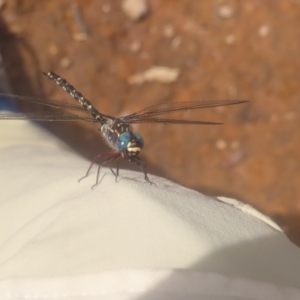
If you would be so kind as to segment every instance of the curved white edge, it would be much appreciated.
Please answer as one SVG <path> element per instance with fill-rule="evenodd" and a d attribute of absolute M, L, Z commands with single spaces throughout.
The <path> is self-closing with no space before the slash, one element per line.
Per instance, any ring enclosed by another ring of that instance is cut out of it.
<path fill-rule="evenodd" d="M 279 231 L 279 232 L 283 232 L 283 230 L 271 219 L 267 216 L 260 212 L 256 209 L 250 205 L 248 204 L 243 203 L 235 199 L 230 198 L 221 196 L 219 196 L 215 198 L 222 202 L 230 205 L 246 213 L 259 219 L 273 228 Z"/>

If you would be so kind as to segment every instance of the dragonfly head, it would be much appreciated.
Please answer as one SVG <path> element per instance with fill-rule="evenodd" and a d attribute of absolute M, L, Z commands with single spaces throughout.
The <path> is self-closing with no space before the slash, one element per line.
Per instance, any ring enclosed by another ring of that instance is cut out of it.
<path fill-rule="evenodd" d="M 142 149 L 144 145 L 144 143 L 143 139 L 139 134 L 131 132 L 125 132 L 118 137 L 117 143 L 117 147 L 119 151 L 124 153 L 127 158 L 129 158 L 137 156 Z"/>

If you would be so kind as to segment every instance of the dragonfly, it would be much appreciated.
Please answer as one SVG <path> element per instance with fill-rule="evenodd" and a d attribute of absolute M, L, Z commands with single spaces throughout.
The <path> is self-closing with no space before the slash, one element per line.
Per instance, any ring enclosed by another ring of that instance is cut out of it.
<path fill-rule="evenodd" d="M 15 100 L 63 109 L 90 113 L 89 117 L 64 112 L 64 111 L 47 112 L 17 113 L 0 113 L 0 120 L 23 120 L 46 121 L 82 121 L 94 123 L 98 123 L 100 127 L 99 130 L 111 149 L 111 151 L 96 155 L 92 161 L 85 175 L 79 181 L 89 176 L 93 165 L 100 159 L 104 159 L 102 163 L 98 165 L 96 182 L 92 187 L 93 190 L 99 183 L 100 170 L 101 166 L 107 165 L 115 177 L 116 182 L 119 175 L 119 163 L 117 164 L 116 171 L 111 167 L 112 163 L 120 159 L 124 159 L 137 164 L 143 172 L 145 181 L 152 184 L 148 177 L 146 162 L 138 156 L 144 146 L 144 140 L 138 133 L 134 132 L 131 124 L 142 123 L 158 123 L 188 125 L 220 125 L 224 123 L 195 120 L 185 120 L 159 117 L 162 115 L 180 111 L 192 110 L 215 107 L 241 104 L 249 101 L 243 100 L 228 100 L 173 102 L 155 104 L 128 115 L 121 117 L 114 117 L 98 111 L 85 97 L 63 78 L 53 72 L 42 73 L 49 79 L 58 85 L 74 99 L 80 104 L 76 104 L 64 103 L 46 99 L 0 93 L 0 95 L 9 99 Z"/>

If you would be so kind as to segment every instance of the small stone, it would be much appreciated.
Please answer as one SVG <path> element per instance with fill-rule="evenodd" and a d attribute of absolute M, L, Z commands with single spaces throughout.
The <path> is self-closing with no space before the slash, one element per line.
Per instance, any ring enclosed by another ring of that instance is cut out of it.
<path fill-rule="evenodd" d="M 261 37 L 265 37 L 265 36 L 269 35 L 270 29 L 268 25 L 263 25 L 259 28 L 258 33 Z"/>
<path fill-rule="evenodd" d="M 236 39 L 234 35 L 232 34 L 231 34 L 225 37 L 225 43 L 229 45 L 233 44 L 234 43 Z"/>
<path fill-rule="evenodd" d="M 173 36 L 174 34 L 174 29 L 172 25 L 170 24 L 168 24 L 163 27 L 163 32 L 164 36 L 168 38 Z"/>
<path fill-rule="evenodd" d="M 131 84 L 141 84 L 147 81 L 150 82 L 155 82 L 153 81 L 164 83 L 170 83 L 176 81 L 178 77 L 180 72 L 179 69 L 175 68 L 171 68 L 162 66 L 154 66 L 141 73 L 136 74 L 128 78 L 128 82 Z"/>
<path fill-rule="evenodd" d="M 286 120 L 292 120 L 296 118 L 296 116 L 295 112 L 290 111 L 292 112 L 288 112 L 284 114 L 283 115 L 283 119 Z"/>
<path fill-rule="evenodd" d="M 111 11 L 111 7 L 109 3 L 106 3 L 102 5 L 102 11 L 105 13 L 109 13 Z"/>
<path fill-rule="evenodd" d="M 254 3 L 249 2 L 245 2 L 244 5 L 244 9 L 246 13 L 250 13 L 254 11 L 253 10 L 255 9 Z"/>
<path fill-rule="evenodd" d="M 23 27 L 21 27 L 17 24 L 13 24 L 9 25 L 9 32 L 12 34 L 17 35 L 22 33 L 23 31 Z"/>
<path fill-rule="evenodd" d="M 227 19 L 232 18 L 232 17 L 234 13 L 233 8 L 225 4 L 220 5 L 217 9 L 217 13 L 220 18 Z"/>
<path fill-rule="evenodd" d="M 178 36 L 174 38 L 171 44 L 171 48 L 174 49 L 178 48 L 180 45 L 182 41 L 182 38 L 179 36 Z"/>
<path fill-rule="evenodd" d="M 227 144 L 225 140 L 221 139 L 217 140 L 216 144 L 216 148 L 219 150 L 225 150 L 227 148 Z"/>
<path fill-rule="evenodd" d="M 58 54 L 59 50 L 59 49 L 56 45 L 52 44 L 48 47 L 48 51 L 50 55 L 55 56 Z"/>
<path fill-rule="evenodd" d="M 79 42 L 86 41 L 88 39 L 88 35 L 86 33 L 82 32 L 77 32 L 75 33 L 74 33 L 72 37 L 73 37 L 74 40 Z"/>
<path fill-rule="evenodd" d="M 137 41 L 133 41 L 130 46 L 130 48 L 131 52 L 136 53 L 141 49 L 141 42 Z"/>
<path fill-rule="evenodd" d="M 65 69 L 69 68 L 71 64 L 71 59 L 68 57 L 63 57 L 60 61 L 60 66 Z"/>
<path fill-rule="evenodd" d="M 123 11 L 131 20 L 136 21 L 140 19 L 146 15 L 149 11 L 149 7 L 147 1 L 148 0 L 123 0 L 121 6 L 121 7 Z"/>

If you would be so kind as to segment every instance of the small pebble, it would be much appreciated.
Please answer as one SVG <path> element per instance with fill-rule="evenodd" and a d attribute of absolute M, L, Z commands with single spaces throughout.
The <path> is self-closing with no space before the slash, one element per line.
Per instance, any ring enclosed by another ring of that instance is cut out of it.
<path fill-rule="evenodd" d="M 131 52 L 135 53 L 139 51 L 141 48 L 141 42 L 137 41 L 133 41 L 130 46 L 130 48 Z"/>
<path fill-rule="evenodd" d="M 147 1 L 148 0 L 123 0 L 121 4 L 121 7 L 123 11 L 131 20 L 136 21 L 140 19 L 146 15 L 149 11 L 149 7 Z"/>
<path fill-rule="evenodd" d="M 232 84 L 233 85 L 229 85 L 227 89 L 228 93 L 231 98 L 237 98 L 237 94 L 238 94 L 237 88 L 236 86 Z"/>
<path fill-rule="evenodd" d="M 71 64 L 71 59 L 68 57 L 63 57 L 60 61 L 60 66 L 65 69 L 69 68 Z"/>
<path fill-rule="evenodd" d="M 293 112 L 288 112 L 284 114 L 283 115 L 283 119 L 288 120 L 292 120 L 296 118 L 296 114 Z"/>
<path fill-rule="evenodd" d="M 224 168 L 231 168 L 237 165 L 244 159 L 245 159 L 245 152 L 243 150 L 239 149 L 238 149 L 234 151 L 233 151 L 221 165 Z"/>
<path fill-rule="evenodd" d="M 102 11 L 105 13 L 109 13 L 111 11 L 111 7 L 109 3 L 106 3 L 102 5 Z"/>
<path fill-rule="evenodd" d="M 128 82 L 131 84 L 141 84 L 147 81 L 150 82 L 150 81 L 154 82 L 169 83 L 173 82 L 177 80 L 180 73 L 179 69 L 175 68 L 171 68 L 162 66 L 152 66 L 152 67 L 145 71 L 141 73 L 136 74 L 128 78 Z"/>
<path fill-rule="evenodd" d="M 225 43 L 229 45 L 233 44 L 234 43 L 236 39 L 234 35 L 232 34 L 231 34 L 225 37 Z"/>
<path fill-rule="evenodd" d="M 171 48 L 174 49 L 178 48 L 180 45 L 182 41 L 182 38 L 179 36 L 178 36 L 174 38 L 171 44 Z"/>
<path fill-rule="evenodd" d="M 170 24 L 168 24 L 163 27 L 163 32 L 164 36 L 168 38 L 173 36 L 174 34 L 174 29 L 172 25 Z"/>
<path fill-rule="evenodd" d="M 263 25 L 259 28 L 258 33 L 261 37 L 265 37 L 265 36 L 269 35 L 270 29 L 268 25 Z"/>
<path fill-rule="evenodd" d="M 78 42 L 86 41 L 88 39 L 88 35 L 86 33 L 82 32 L 77 32 L 72 35 L 74 36 L 72 36 L 75 41 L 80 41 Z"/>
<path fill-rule="evenodd" d="M 246 13 L 251 13 L 255 8 L 254 3 L 248 2 L 249 3 L 245 2 L 244 9 Z"/>
<path fill-rule="evenodd" d="M 227 148 L 227 144 L 225 140 L 222 139 L 218 139 L 220 140 L 217 140 L 216 144 L 216 148 L 219 150 L 223 150 Z"/>
<path fill-rule="evenodd" d="M 17 24 L 12 24 L 10 25 L 9 26 L 9 31 L 12 35 L 13 34 L 17 35 L 22 33 L 23 31 L 23 27 L 21 27 Z"/>
<path fill-rule="evenodd" d="M 232 17 L 234 13 L 233 8 L 225 4 L 220 5 L 217 9 L 217 13 L 220 18 L 227 19 L 232 18 Z"/>
<path fill-rule="evenodd" d="M 48 47 L 48 51 L 50 55 L 54 56 L 58 54 L 59 49 L 56 45 L 52 44 Z"/>

